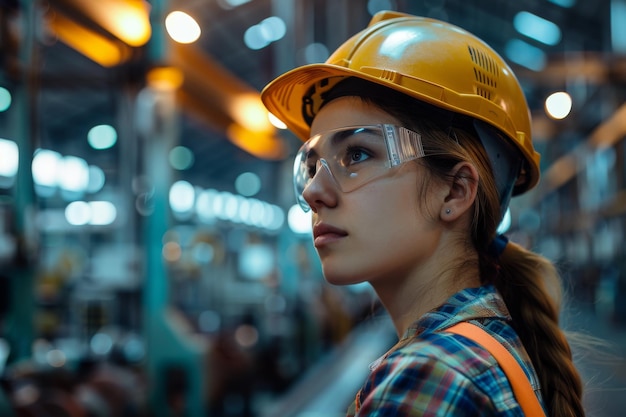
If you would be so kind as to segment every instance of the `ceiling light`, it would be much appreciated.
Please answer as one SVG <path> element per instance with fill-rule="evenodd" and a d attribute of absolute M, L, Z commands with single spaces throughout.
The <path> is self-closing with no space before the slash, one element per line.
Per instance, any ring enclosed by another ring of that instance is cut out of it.
<path fill-rule="evenodd" d="M 250 226 L 262 229 L 270 232 L 279 230 L 283 226 L 285 216 L 282 209 L 276 205 L 254 198 L 248 198 L 241 195 L 237 195 L 224 191 L 219 191 L 212 189 L 203 190 L 199 187 L 195 187 L 197 194 L 195 206 L 195 213 L 202 222 L 210 224 L 214 223 L 217 219 Z"/>
<path fill-rule="evenodd" d="M 169 194 L 169 203 L 173 211 L 180 213 L 184 213 L 189 212 L 193 209 L 195 201 L 195 189 L 189 182 L 181 180 L 176 182 L 171 186 Z"/>
<path fill-rule="evenodd" d="M 76 201 L 68 204 L 65 210 L 65 217 L 69 224 L 77 226 L 80 226 L 88 224 L 91 218 L 91 211 L 90 207 L 87 202 L 83 201 Z"/>
<path fill-rule="evenodd" d="M 19 151 L 18 147 L 16 143 L 12 141 L 4 139 L 0 139 L 0 176 L 9 177 L 13 177 L 17 174 L 19 161 Z"/>
<path fill-rule="evenodd" d="M 518 39 L 512 39 L 505 45 L 505 53 L 510 60 L 518 64 L 534 71 L 540 71 L 544 69 L 546 64 L 546 55 L 542 50 L 523 41 Z"/>
<path fill-rule="evenodd" d="M 555 119 L 562 119 L 566 117 L 570 113 L 572 106 L 572 101 L 571 97 L 568 93 L 564 92 L 557 92 L 550 95 L 545 101 L 545 109 L 547 114 L 551 117 Z"/>
<path fill-rule="evenodd" d="M 553 46 L 559 43 L 561 39 L 561 31 L 558 25 L 550 21 L 526 11 L 522 11 L 515 16 L 513 22 L 515 29 L 520 33 L 528 37 L 550 46 Z"/>
<path fill-rule="evenodd" d="M 170 37 L 175 41 L 179 43 L 186 44 L 192 43 L 199 39 L 201 32 L 201 28 L 194 18 L 182 11 L 174 11 L 169 13 L 165 20 L 166 29 Z"/>
<path fill-rule="evenodd" d="M 89 131 L 87 136 L 89 145 L 93 148 L 97 150 L 101 150 L 110 148 L 116 143 L 117 139 L 117 132 L 113 127 L 109 125 L 104 124 L 92 127 Z"/>
<path fill-rule="evenodd" d="M 286 33 L 286 24 L 282 19 L 276 16 L 272 16 L 265 19 L 258 24 L 248 28 L 244 34 L 244 42 L 250 49 L 255 50 L 262 49 L 271 43 L 282 39 Z"/>
<path fill-rule="evenodd" d="M 626 0 L 613 0 L 611 3 L 611 8 L 610 12 L 611 20 L 610 27 L 611 25 L 611 36 L 613 53 L 626 53 L 626 25 L 623 24 L 626 22 Z"/>
<path fill-rule="evenodd" d="M 254 50 L 258 50 L 263 48 L 269 44 L 267 40 L 263 35 L 262 28 L 258 25 L 253 25 L 246 30 L 244 34 L 244 42 L 248 48 Z"/>
<path fill-rule="evenodd" d="M 252 172 L 244 172 L 237 177 L 235 181 L 235 187 L 238 193 L 244 196 L 249 197 L 256 195 L 260 191 L 261 185 L 261 181 L 258 175 Z"/>
<path fill-rule="evenodd" d="M 90 224 L 95 225 L 107 225 L 112 224 L 115 220 L 117 216 L 117 212 L 116 208 L 114 204 L 108 201 L 90 201 L 89 205 L 91 213 Z"/>
<path fill-rule="evenodd" d="M 265 19 L 259 23 L 263 35 L 265 39 L 269 42 L 274 42 L 284 37 L 286 33 L 286 24 L 280 17 L 272 16 Z"/>
<path fill-rule="evenodd" d="M 0 87 L 0 112 L 4 112 L 5 111 L 10 107 L 12 99 L 11 100 L 11 95 L 10 93 L 6 88 Z"/>
<path fill-rule="evenodd" d="M 34 155 L 32 162 L 32 174 L 33 180 L 36 184 L 45 186 L 54 187 L 57 185 L 57 177 L 62 156 L 58 153 L 50 150 L 40 149 Z"/>
<path fill-rule="evenodd" d="M 64 190 L 72 192 L 82 192 L 86 191 L 89 179 L 89 170 L 88 165 L 84 159 L 73 156 L 66 156 L 61 159 L 58 173 L 57 173 L 59 181 L 59 186 Z"/>
<path fill-rule="evenodd" d="M 175 169 L 180 171 L 188 169 L 193 166 L 195 158 L 193 152 L 189 148 L 182 146 L 176 146 L 170 150 L 168 158 L 171 166 Z"/>
<path fill-rule="evenodd" d="M 105 174 L 103 170 L 99 167 L 94 165 L 89 165 L 88 170 L 88 182 L 87 186 L 86 191 L 90 193 L 95 193 L 99 191 L 104 187 L 106 180 Z"/>

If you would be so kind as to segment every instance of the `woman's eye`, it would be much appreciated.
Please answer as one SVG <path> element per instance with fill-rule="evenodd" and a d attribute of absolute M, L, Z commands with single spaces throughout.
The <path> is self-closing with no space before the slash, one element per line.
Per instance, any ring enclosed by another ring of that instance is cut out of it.
<path fill-rule="evenodd" d="M 362 162 L 370 158 L 371 158 L 371 154 L 365 150 L 361 148 L 349 148 L 346 153 L 346 159 L 345 164 L 349 165 Z"/>
<path fill-rule="evenodd" d="M 367 158 L 367 155 L 363 152 L 360 150 L 356 150 L 351 153 L 351 160 L 355 162 L 359 162 Z"/>

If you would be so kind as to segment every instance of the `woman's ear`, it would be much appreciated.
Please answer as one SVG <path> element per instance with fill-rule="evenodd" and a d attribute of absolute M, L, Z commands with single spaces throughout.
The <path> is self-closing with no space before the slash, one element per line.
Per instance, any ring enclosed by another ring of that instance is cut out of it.
<path fill-rule="evenodd" d="M 479 179 L 479 175 L 477 170 L 474 165 L 468 162 L 459 162 L 452 170 L 450 174 L 452 179 L 448 184 L 447 193 L 440 214 L 442 220 L 447 221 L 453 221 L 457 219 L 465 212 L 472 207 L 476 198 Z"/>

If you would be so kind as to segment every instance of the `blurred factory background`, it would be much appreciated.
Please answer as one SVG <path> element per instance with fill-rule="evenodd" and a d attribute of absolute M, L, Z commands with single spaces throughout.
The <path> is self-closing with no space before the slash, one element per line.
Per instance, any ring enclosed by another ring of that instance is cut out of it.
<path fill-rule="evenodd" d="M 393 343 L 394 333 L 367 286 L 341 288 L 325 285 L 308 234 L 308 219 L 294 204 L 291 182 L 292 156 L 300 144 L 290 133 L 271 123 L 259 100 L 259 90 L 275 76 L 300 64 L 322 61 L 349 36 L 365 27 L 372 14 L 384 8 L 446 20 L 470 30 L 493 46 L 515 69 L 532 110 L 535 146 L 542 154 L 542 183 L 529 194 L 512 201 L 507 235 L 556 261 L 566 280 L 568 308 L 563 321 L 568 328 L 604 338 L 613 357 L 593 353 L 577 357 L 586 379 L 590 416 L 622 417 L 626 402 L 626 144 L 626 0 L 0 0 L 0 416 L 91 416 L 332 417 L 342 415 L 367 372 L 367 365 Z"/>

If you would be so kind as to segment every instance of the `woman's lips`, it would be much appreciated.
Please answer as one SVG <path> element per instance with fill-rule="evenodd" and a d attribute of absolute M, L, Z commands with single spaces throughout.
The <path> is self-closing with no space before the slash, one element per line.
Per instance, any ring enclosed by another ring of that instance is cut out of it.
<path fill-rule="evenodd" d="M 319 223 L 313 226 L 313 230 L 314 246 L 317 248 L 334 242 L 348 235 L 346 231 L 327 224 Z"/>

